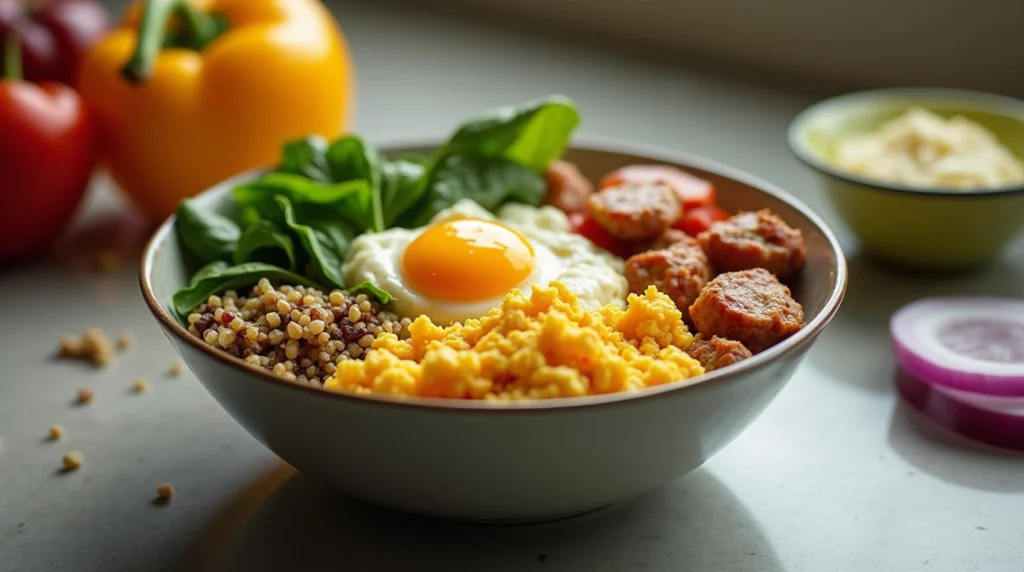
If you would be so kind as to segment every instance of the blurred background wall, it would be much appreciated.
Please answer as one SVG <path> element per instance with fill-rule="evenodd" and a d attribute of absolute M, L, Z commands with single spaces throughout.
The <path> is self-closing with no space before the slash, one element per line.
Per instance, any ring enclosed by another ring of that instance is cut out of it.
<path fill-rule="evenodd" d="M 638 55 L 669 63 L 743 73 L 773 83 L 803 84 L 830 92 L 885 86 L 919 85 L 970 88 L 1024 97 L 1024 0 L 326 0 L 344 23 L 344 6 L 358 3 L 396 6 L 395 18 L 413 19 L 427 12 L 480 20 L 541 35 L 595 45 L 616 52 Z M 119 10 L 128 0 L 104 0 L 108 6 Z"/>
<path fill-rule="evenodd" d="M 428 0 L 377 0 L 423 6 L 493 21 L 505 26 L 522 26 L 549 35 L 557 35 L 673 62 L 726 67 L 780 81 L 812 84 L 834 91 L 883 86 L 923 85 L 970 88 L 1024 97 L 1024 0 Z"/>

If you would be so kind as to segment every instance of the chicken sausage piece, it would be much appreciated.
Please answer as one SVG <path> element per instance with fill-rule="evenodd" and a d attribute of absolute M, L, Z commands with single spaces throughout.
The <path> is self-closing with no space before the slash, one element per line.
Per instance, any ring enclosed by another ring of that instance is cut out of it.
<path fill-rule="evenodd" d="M 628 258 L 625 265 L 625 274 L 631 292 L 641 294 L 651 285 L 656 286 L 658 290 L 671 298 L 689 322 L 688 309 L 711 277 L 711 269 L 706 256 L 694 239 L 688 237 L 685 241 L 676 243 L 665 249 L 646 251 Z"/>
<path fill-rule="evenodd" d="M 738 341 L 755 353 L 768 348 L 797 332 L 804 324 L 802 306 L 792 298 L 790 289 L 779 281 L 772 273 L 762 268 L 724 273 L 719 275 L 706 284 L 689 309 L 690 316 L 698 331 L 706 338 L 717 336 Z"/>
<path fill-rule="evenodd" d="M 581 213 L 586 210 L 588 198 L 593 194 L 593 185 L 579 170 L 573 163 L 559 160 L 551 162 L 544 174 L 547 187 L 546 204 L 559 208 L 567 214 Z"/>
<path fill-rule="evenodd" d="M 639 184 L 625 183 L 604 189 L 590 197 L 587 204 L 587 211 L 602 227 L 617 238 L 628 241 L 652 239 L 667 229 L 682 216 L 682 207 L 675 192 L 667 185 L 660 183 Z"/>
<path fill-rule="evenodd" d="M 756 212 L 741 212 L 726 220 L 713 223 L 709 229 L 699 234 L 697 238 L 715 268 L 721 271 L 732 271 L 756 268 L 764 268 L 782 280 L 803 269 L 806 258 L 806 248 L 801 231 L 790 227 L 767 208 Z"/>
<path fill-rule="evenodd" d="M 707 372 L 737 363 L 752 356 L 752 352 L 740 342 L 716 336 L 707 339 L 699 334 L 687 351 L 690 356 L 699 361 Z"/>
<path fill-rule="evenodd" d="M 692 237 L 681 230 L 669 228 L 653 239 L 634 243 L 634 253 L 637 254 L 651 250 L 659 250 L 668 248 L 678 243 L 693 241 Z"/>

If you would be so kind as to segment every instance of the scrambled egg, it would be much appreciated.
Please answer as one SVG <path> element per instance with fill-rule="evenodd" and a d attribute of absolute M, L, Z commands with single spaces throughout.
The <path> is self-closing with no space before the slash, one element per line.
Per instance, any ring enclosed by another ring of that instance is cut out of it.
<path fill-rule="evenodd" d="M 436 326 L 428 316 L 420 316 L 409 326 L 410 338 L 402 341 L 392 334 L 383 334 L 373 342 L 365 360 L 342 361 L 324 389 L 360 394 L 383 394 L 449 398 L 506 400 L 569 397 L 627 391 L 694 378 L 704 373 L 702 365 L 686 353 L 693 340 L 672 300 L 652 286 L 642 295 L 630 294 L 625 310 L 613 303 L 592 311 L 585 309 L 575 295 L 561 282 L 555 281 L 547 286 L 534 285 L 530 296 L 517 289 L 506 295 L 501 305 L 483 317 L 447 327 Z"/>

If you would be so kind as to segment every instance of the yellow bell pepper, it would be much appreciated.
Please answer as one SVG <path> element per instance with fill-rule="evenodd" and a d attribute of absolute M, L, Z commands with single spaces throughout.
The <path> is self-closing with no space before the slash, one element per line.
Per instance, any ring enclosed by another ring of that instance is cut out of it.
<path fill-rule="evenodd" d="M 319 0 L 150 0 L 129 10 L 124 25 L 93 47 L 85 58 L 78 82 L 79 91 L 97 117 L 104 163 L 117 184 L 153 217 L 162 218 L 173 213 L 179 201 L 241 171 L 275 163 L 283 141 L 316 133 L 330 139 L 347 130 L 353 95 L 353 72 L 348 50 L 336 21 Z"/>

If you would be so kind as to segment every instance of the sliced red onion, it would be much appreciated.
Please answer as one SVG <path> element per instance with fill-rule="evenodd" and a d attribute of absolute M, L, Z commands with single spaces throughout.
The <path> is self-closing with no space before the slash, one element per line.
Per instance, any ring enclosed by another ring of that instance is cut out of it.
<path fill-rule="evenodd" d="M 897 387 L 904 399 L 924 414 L 946 428 L 978 441 L 1009 449 L 1024 450 L 1024 398 L 993 397 L 929 384 L 902 370 L 897 379 Z"/>
<path fill-rule="evenodd" d="M 890 330 L 897 362 L 911 375 L 929 384 L 982 394 L 1001 396 L 1024 396 L 1024 300 L 1004 298 L 953 298 L 924 299 L 906 305 L 893 315 L 890 322 Z"/>

